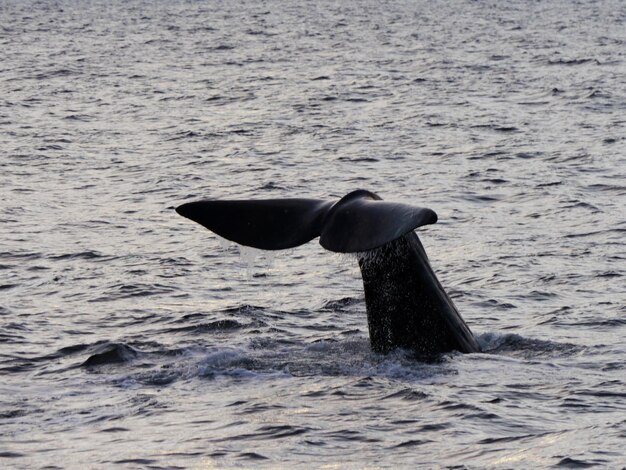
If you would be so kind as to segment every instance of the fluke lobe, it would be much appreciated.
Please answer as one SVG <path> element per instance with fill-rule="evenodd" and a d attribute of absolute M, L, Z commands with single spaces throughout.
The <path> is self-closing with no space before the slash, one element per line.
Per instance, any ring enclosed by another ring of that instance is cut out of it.
<path fill-rule="evenodd" d="M 364 190 L 355 190 L 336 202 L 311 199 L 230 200 L 219 201 L 207 200 L 183 204 L 175 209 L 179 214 L 200 224 L 222 237 L 242 245 L 268 250 L 277 250 L 299 246 L 319 236 L 321 246 L 331 251 L 357 254 L 363 279 L 371 347 L 375 352 L 386 353 L 398 347 L 410 349 L 420 355 L 432 355 L 456 350 L 464 353 L 479 352 L 480 347 L 432 270 L 424 249 L 413 229 L 437 222 L 437 214 L 432 210 L 399 203 L 386 202 L 374 193 Z"/>

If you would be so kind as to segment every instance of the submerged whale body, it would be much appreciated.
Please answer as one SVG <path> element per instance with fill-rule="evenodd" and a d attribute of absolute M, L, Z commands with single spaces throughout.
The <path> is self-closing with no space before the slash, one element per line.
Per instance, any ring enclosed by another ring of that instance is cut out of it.
<path fill-rule="evenodd" d="M 221 201 L 207 200 L 183 204 L 175 209 L 179 214 L 200 224 L 222 237 L 242 245 L 268 250 L 276 250 L 296 247 L 319 236 L 321 246 L 333 252 L 357 254 L 363 279 L 371 347 L 375 352 L 386 353 L 398 347 L 410 349 L 420 355 L 432 355 L 456 350 L 464 353 L 479 352 L 480 348 L 473 335 L 433 272 L 424 249 L 413 229 L 437 222 L 437 215 L 430 209 L 383 201 L 375 193 L 357 189 L 336 202 L 310 199 L 235 200 Z"/>

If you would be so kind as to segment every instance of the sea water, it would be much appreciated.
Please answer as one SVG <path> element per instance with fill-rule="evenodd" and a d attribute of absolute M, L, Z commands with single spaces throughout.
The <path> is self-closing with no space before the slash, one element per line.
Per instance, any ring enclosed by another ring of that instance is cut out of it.
<path fill-rule="evenodd" d="M 342 1 L 35 1 L 1 0 L 0 19 L 0 466 L 4 468 L 621 468 L 626 466 L 626 272 L 626 4 L 622 1 Z M 402 350 L 382 356 L 370 352 L 361 277 L 355 258 L 327 253 L 315 242 L 258 260 L 173 212 L 178 204 L 200 199 L 307 197 L 334 200 L 357 188 L 372 190 L 383 198 L 435 209 L 440 221 L 418 231 L 435 271 L 485 351 L 479 354 L 446 354 L 436 362 L 421 363 Z"/>

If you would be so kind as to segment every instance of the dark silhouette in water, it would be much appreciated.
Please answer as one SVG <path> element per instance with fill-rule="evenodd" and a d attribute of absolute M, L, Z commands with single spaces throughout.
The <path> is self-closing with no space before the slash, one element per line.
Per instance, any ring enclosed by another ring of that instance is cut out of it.
<path fill-rule="evenodd" d="M 321 245 L 330 251 L 357 254 L 363 279 L 371 347 L 376 352 L 386 353 L 397 347 L 408 348 L 421 355 L 431 355 L 455 350 L 466 353 L 480 351 L 480 347 L 432 270 L 422 244 L 413 230 L 419 226 L 436 223 L 438 217 L 433 210 L 383 201 L 375 194 L 362 189 L 348 194 L 337 202 L 308 199 L 201 201 L 181 205 L 176 210 L 179 214 L 196 222 L 227 239 L 246 246 L 269 250 L 291 248 L 305 243 L 319 236 Z"/>

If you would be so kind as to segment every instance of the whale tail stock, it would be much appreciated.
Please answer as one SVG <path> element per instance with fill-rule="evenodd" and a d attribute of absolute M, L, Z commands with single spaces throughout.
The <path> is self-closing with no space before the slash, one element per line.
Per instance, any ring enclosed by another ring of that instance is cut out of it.
<path fill-rule="evenodd" d="M 361 272 L 363 279 L 371 347 L 375 352 L 386 353 L 398 347 L 410 349 L 423 357 L 455 350 L 462 352 L 479 352 L 480 347 L 435 275 L 419 239 L 413 231 L 417 227 L 437 222 L 437 216 L 434 211 L 405 204 L 386 202 L 373 193 L 358 189 L 335 202 L 310 199 L 203 201 L 184 204 L 176 209 L 178 213 L 200 224 L 221 236 L 242 245 L 269 250 L 277 250 L 299 246 L 319 236 L 321 246 L 331 251 L 345 253 L 358 253 Z"/>
<path fill-rule="evenodd" d="M 348 253 L 369 251 L 399 238 L 418 227 L 437 222 L 437 214 L 432 210 L 404 204 L 382 201 L 376 194 L 363 190 L 358 190 L 350 193 L 336 202 L 311 199 L 229 200 L 222 201 L 208 200 L 188 203 L 175 208 L 179 214 L 200 224 L 224 238 L 242 245 L 268 250 L 279 250 L 301 245 L 317 237 L 324 248 L 334 252 Z"/>

